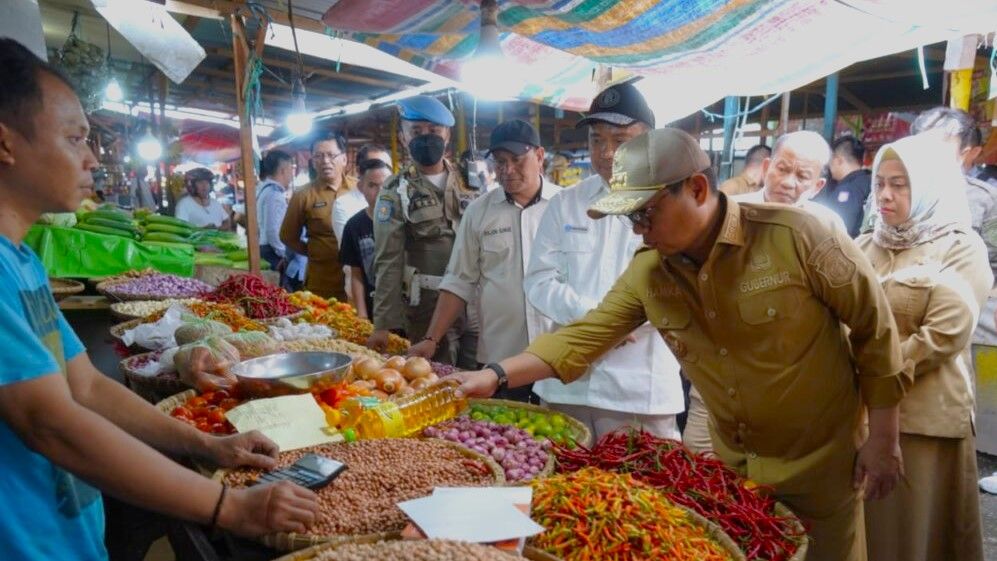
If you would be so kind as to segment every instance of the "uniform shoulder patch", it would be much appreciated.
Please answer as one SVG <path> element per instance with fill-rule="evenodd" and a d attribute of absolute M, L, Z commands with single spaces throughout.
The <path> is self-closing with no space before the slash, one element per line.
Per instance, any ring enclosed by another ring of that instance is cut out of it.
<path fill-rule="evenodd" d="M 838 241 L 833 238 L 827 238 L 817 246 L 809 258 L 808 263 L 815 271 L 825 279 L 832 288 L 839 288 L 851 283 L 856 275 L 857 267 L 855 261 L 845 254 Z"/>
<path fill-rule="evenodd" d="M 390 221 L 393 215 L 394 207 L 391 200 L 382 197 L 377 200 L 374 213 L 375 218 L 378 223 L 386 223 Z"/>

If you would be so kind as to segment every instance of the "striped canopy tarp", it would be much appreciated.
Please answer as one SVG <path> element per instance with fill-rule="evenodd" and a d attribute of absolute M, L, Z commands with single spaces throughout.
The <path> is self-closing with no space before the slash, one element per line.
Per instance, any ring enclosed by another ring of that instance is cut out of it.
<path fill-rule="evenodd" d="M 496 0 L 503 55 L 524 69 L 508 79 L 520 81 L 518 97 L 568 109 L 585 109 L 594 92 L 592 73 L 600 64 L 645 75 L 671 90 L 677 102 L 672 117 L 680 117 L 726 95 L 760 95 L 792 90 L 855 62 L 970 33 L 993 31 L 997 24 L 997 3 L 992 0 L 953 0 L 924 2 L 915 0 Z M 405 60 L 451 78 L 459 78 L 459 68 L 477 49 L 480 11 L 478 0 L 337 0 L 324 15 L 324 22 L 332 29 Z"/>

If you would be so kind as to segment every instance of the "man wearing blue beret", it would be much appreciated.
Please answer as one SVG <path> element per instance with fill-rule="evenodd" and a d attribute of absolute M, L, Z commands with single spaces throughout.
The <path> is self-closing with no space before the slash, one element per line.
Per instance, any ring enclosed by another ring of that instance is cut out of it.
<path fill-rule="evenodd" d="M 382 351 L 386 348 L 389 331 L 404 330 L 413 344 L 424 339 L 437 302 L 439 285 L 448 263 L 463 210 L 479 193 L 467 186 L 459 170 L 444 157 L 455 120 L 449 109 L 432 96 L 419 95 L 400 101 L 401 138 L 408 151 L 411 162 L 385 184 L 380 193 L 374 210 L 375 272 L 377 283 L 373 300 L 372 318 L 375 328 L 367 346 Z M 435 360 L 470 367 L 476 365 L 476 332 L 463 317 L 449 338 L 454 342 L 460 334 L 459 354 L 447 338 L 436 342 Z"/>

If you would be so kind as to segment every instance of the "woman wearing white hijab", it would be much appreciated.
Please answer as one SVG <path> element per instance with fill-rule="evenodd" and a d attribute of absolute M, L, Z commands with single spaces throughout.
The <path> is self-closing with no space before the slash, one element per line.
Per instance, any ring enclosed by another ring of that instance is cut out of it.
<path fill-rule="evenodd" d="M 945 559 L 979 561 L 983 559 L 973 420 L 974 395 L 969 349 L 977 319 L 993 281 L 985 245 L 972 228 L 964 180 L 954 161 L 940 156 L 945 148 L 936 140 L 922 135 L 905 138 L 881 148 L 874 161 L 872 173 L 877 214 L 873 231 L 856 239 L 879 275 L 896 320 L 904 357 L 914 369 L 915 381 L 900 405 L 900 440 L 906 483 L 899 485 L 887 499 L 865 502 L 866 533 L 870 560 L 932 561 Z"/>

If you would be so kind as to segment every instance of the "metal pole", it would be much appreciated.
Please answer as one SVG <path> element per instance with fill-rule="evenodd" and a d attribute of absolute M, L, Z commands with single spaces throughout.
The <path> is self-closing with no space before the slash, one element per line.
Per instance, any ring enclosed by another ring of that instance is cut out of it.
<path fill-rule="evenodd" d="M 390 130 L 390 144 L 391 154 L 393 173 L 397 173 L 400 168 L 400 158 L 398 142 L 399 128 L 399 115 L 397 111 L 392 111 Z"/>
<path fill-rule="evenodd" d="M 826 77 L 826 80 L 823 135 L 829 143 L 833 141 L 837 116 L 837 102 L 838 96 L 839 74 L 836 72 Z"/>
<path fill-rule="evenodd" d="M 734 149 L 733 145 L 735 128 L 737 120 L 738 104 L 738 96 L 727 96 L 725 99 L 724 109 L 723 130 L 723 147 L 720 172 L 720 180 L 723 181 L 730 177 L 731 164 L 733 160 Z"/>

